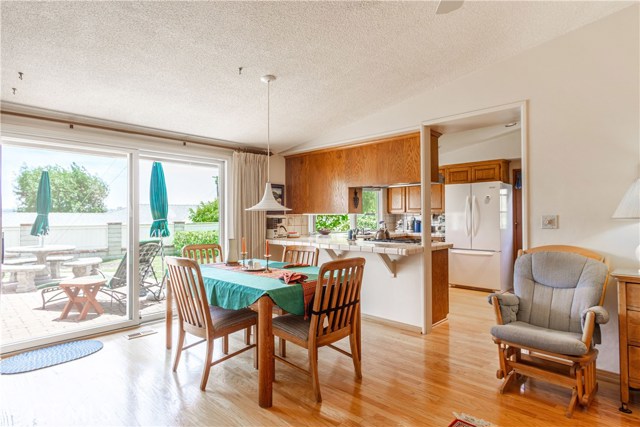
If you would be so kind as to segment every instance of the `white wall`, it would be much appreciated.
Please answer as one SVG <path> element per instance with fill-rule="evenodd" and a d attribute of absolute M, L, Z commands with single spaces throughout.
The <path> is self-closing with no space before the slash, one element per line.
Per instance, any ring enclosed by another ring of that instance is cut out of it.
<path fill-rule="evenodd" d="M 407 100 L 314 140 L 307 146 L 326 146 L 369 137 L 418 126 L 421 122 L 528 99 L 529 145 L 528 149 L 529 189 L 528 212 L 530 220 L 528 231 L 530 246 L 558 243 L 577 245 L 603 252 L 609 257 L 612 268 L 634 266 L 633 252 L 640 241 L 640 224 L 636 221 L 610 219 L 612 214 L 627 188 L 637 176 L 640 159 L 639 22 L 640 6 L 634 5 L 606 18 L 497 64 L 493 65 L 436 89 L 419 93 Z M 604 342 L 600 348 L 599 369 L 618 372 L 618 347 L 616 313 L 616 286 L 611 281 L 605 305 L 612 314 L 612 321 L 603 328 Z M 539 225 L 542 214 L 559 214 L 560 229 L 540 230 Z"/>
<path fill-rule="evenodd" d="M 270 177 L 271 183 L 276 184 L 285 184 L 285 158 L 282 156 L 276 154 L 270 157 Z"/>
<path fill-rule="evenodd" d="M 439 154 L 439 166 L 452 164 L 499 159 L 519 159 L 521 156 L 521 139 L 520 132 L 514 132 L 500 136 L 466 146 L 457 150 L 441 152 Z M 439 139 L 439 146 L 444 147 L 449 143 L 454 141 L 456 134 L 443 134 Z"/>

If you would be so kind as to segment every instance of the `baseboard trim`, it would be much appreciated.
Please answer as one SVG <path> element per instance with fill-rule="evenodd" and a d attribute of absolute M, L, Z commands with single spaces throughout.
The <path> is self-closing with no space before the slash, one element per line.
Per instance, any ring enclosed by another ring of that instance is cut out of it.
<path fill-rule="evenodd" d="M 421 334 L 422 330 L 420 327 L 404 323 L 386 319 L 366 314 L 362 314 L 361 317 L 369 322 L 376 323 L 378 324 L 395 328 L 414 333 Z"/>
<path fill-rule="evenodd" d="M 620 386 L 620 375 L 617 373 L 612 372 L 598 369 L 596 369 L 596 375 L 597 379 L 601 381 L 606 382 Z"/>

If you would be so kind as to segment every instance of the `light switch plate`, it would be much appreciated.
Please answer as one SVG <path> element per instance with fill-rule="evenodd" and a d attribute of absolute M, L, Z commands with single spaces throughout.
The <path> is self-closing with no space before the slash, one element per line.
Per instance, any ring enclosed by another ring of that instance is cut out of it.
<path fill-rule="evenodd" d="M 542 215 L 541 224 L 541 228 L 544 229 L 557 229 L 558 227 L 558 215 Z"/>

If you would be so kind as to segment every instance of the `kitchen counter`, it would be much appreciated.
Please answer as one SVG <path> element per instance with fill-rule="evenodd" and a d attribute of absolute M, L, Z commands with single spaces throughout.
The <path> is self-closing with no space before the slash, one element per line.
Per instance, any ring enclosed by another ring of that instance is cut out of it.
<path fill-rule="evenodd" d="M 286 246 L 297 245 L 319 247 L 319 265 L 329 261 L 356 256 L 366 258 L 366 267 L 364 273 L 363 286 L 366 290 L 361 294 L 361 305 L 363 315 L 389 320 L 397 324 L 405 324 L 410 330 L 425 333 L 427 323 L 438 324 L 446 319 L 449 311 L 448 290 L 448 249 L 452 247 L 451 243 L 436 242 L 426 246 L 432 250 L 430 267 L 425 267 L 424 258 L 424 247 L 419 244 L 366 241 L 358 238 L 355 242 L 346 241 L 346 235 L 337 233 L 326 236 L 304 236 L 297 238 L 278 238 L 268 239 L 270 245 L 274 245 L 274 256 L 278 257 L 277 253 Z M 430 274 L 432 284 L 428 304 L 425 293 L 425 274 Z M 431 323 L 426 318 L 426 303 L 431 306 Z M 407 233 L 397 233 L 395 237 L 401 237 Z M 388 298 L 391 291 L 394 298 Z M 421 237 L 420 233 L 411 237 Z"/>
<path fill-rule="evenodd" d="M 270 244 L 286 246 L 297 245 L 317 247 L 321 249 L 332 250 L 362 252 L 368 252 L 382 254 L 406 256 L 423 253 L 424 249 L 422 245 L 409 243 L 377 242 L 360 239 L 353 241 L 348 241 L 344 236 L 336 235 L 330 235 L 328 236 L 305 236 L 297 238 L 279 238 L 267 239 Z M 431 251 L 450 249 L 453 245 L 449 243 L 439 242 L 434 242 L 431 245 Z M 419 237 L 421 235 L 416 233 Z"/>

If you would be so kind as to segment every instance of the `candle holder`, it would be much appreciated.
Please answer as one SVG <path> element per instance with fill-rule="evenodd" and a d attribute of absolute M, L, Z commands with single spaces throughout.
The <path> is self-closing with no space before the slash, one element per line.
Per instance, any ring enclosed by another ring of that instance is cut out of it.
<path fill-rule="evenodd" d="M 245 262 L 246 261 L 246 257 L 248 253 L 249 252 L 241 252 L 242 260 L 242 269 L 247 269 Z"/>
<path fill-rule="evenodd" d="M 271 255 L 269 254 L 265 254 L 264 256 L 266 260 L 266 268 L 265 272 L 271 272 L 271 270 L 269 268 L 269 258 L 271 258 Z"/>

